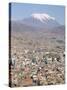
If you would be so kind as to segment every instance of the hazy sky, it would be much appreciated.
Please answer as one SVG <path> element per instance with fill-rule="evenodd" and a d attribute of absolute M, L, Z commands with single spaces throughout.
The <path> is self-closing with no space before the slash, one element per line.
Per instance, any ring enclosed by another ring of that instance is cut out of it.
<path fill-rule="evenodd" d="M 55 18 L 60 24 L 64 24 L 65 20 L 64 21 L 65 15 L 65 7 L 63 6 L 49 5 L 42 4 L 44 5 L 40 4 L 32 4 L 18 3 L 12 3 L 11 6 L 11 19 L 14 20 L 21 20 L 27 17 L 28 17 L 33 13 L 46 13 L 53 17 L 55 17 Z"/>

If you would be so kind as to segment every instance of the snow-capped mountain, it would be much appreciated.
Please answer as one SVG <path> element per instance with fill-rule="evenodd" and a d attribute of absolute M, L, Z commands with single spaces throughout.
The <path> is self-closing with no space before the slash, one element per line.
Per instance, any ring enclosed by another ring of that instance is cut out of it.
<path fill-rule="evenodd" d="M 56 20 L 55 18 L 47 14 L 43 13 L 32 13 L 34 14 L 30 15 L 31 16 L 22 20 L 22 23 L 27 25 L 41 28 L 52 28 L 56 27 L 60 25 Z"/>
<path fill-rule="evenodd" d="M 55 20 L 55 18 L 50 16 L 47 14 L 34 14 L 30 15 L 34 18 L 35 18 L 39 20 L 44 23 L 45 20 L 50 20 L 51 19 Z"/>

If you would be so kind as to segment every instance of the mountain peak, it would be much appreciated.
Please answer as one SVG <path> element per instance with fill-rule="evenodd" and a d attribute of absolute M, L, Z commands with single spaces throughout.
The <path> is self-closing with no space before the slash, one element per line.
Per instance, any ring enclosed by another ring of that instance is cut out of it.
<path fill-rule="evenodd" d="M 32 17 L 41 21 L 42 22 L 44 22 L 46 20 L 51 20 L 49 19 L 55 20 L 55 18 L 45 13 L 35 13 L 31 15 Z"/>
<path fill-rule="evenodd" d="M 38 27 L 41 28 L 51 28 L 59 26 L 59 24 L 54 17 L 51 16 L 45 13 L 35 13 L 31 14 L 27 19 L 26 17 L 23 21 L 23 23 L 29 26 L 37 27 L 38 29 Z"/>

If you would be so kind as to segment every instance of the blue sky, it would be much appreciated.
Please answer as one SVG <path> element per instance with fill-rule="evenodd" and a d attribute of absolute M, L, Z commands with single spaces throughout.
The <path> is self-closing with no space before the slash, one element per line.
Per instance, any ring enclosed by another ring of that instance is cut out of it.
<path fill-rule="evenodd" d="M 55 18 L 59 23 L 63 25 L 65 22 L 65 7 L 63 6 L 50 5 L 40 4 L 32 4 L 18 3 L 12 3 L 11 6 L 11 19 L 14 20 L 21 20 L 28 17 L 33 13 L 46 13 L 53 17 L 55 17 Z"/>

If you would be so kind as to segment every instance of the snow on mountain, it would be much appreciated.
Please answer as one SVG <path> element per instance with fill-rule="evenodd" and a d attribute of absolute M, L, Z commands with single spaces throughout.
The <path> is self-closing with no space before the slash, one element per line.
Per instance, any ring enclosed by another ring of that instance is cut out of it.
<path fill-rule="evenodd" d="M 49 19 L 55 20 L 55 18 L 50 16 L 47 14 L 42 14 L 38 13 L 40 14 L 36 13 L 31 15 L 32 17 L 41 21 L 44 22 L 44 20 L 51 20 Z"/>
<path fill-rule="evenodd" d="M 32 13 L 34 14 L 30 15 L 30 17 L 23 19 L 22 22 L 23 24 L 35 27 L 44 28 L 51 28 L 56 27 L 60 25 L 56 20 L 55 18 L 47 14 L 43 13 Z"/>

